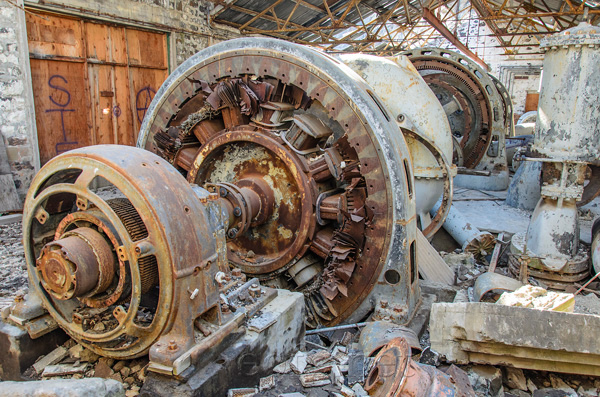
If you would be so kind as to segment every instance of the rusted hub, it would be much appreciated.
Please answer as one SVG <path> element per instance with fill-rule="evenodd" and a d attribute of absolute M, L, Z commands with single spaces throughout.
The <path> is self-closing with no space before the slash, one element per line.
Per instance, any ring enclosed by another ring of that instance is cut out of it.
<path fill-rule="evenodd" d="M 312 215 L 314 199 L 307 175 L 303 172 L 306 168 L 296 154 L 285 147 L 282 141 L 273 135 L 258 132 L 249 126 L 242 129 L 221 134 L 205 144 L 198 153 L 188 175 L 188 181 L 195 184 L 227 182 L 230 186 L 220 186 L 230 195 L 240 196 L 232 199 L 235 218 L 233 228 L 237 229 L 236 233 L 231 233 L 228 254 L 229 261 L 247 273 L 254 274 L 265 274 L 279 271 L 297 255 L 301 255 L 308 249 L 307 240 L 312 237 L 315 227 L 315 219 Z"/>
<path fill-rule="evenodd" d="M 411 350 L 405 339 L 401 338 L 396 338 L 388 343 L 378 354 L 375 359 L 373 366 L 365 382 L 365 390 L 369 392 L 369 395 L 383 397 L 399 395 L 395 393 L 398 393 L 405 383 L 409 367 Z"/>
<path fill-rule="evenodd" d="M 54 239 L 58 240 L 68 232 L 78 228 L 88 228 L 98 230 L 102 235 L 105 241 L 109 241 L 114 256 L 120 244 L 113 227 L 111 227 L 110 223 L 104 214 L 97 208 L 92 208 L 86 211 L 79 211 L 71 213 L 64 217 L 56 228 Z M 121 297 L 125 291 L 126 278 L 127 274 L 124 261 L 117 258 L 118 265 L 118 269 L 113 270 L 119 277 L 113 278 L 107 289 L 79 298 L 81 302 L 91 307 L 97 308 L 110 306 L 116 303 Z M 106 274 L 110 269 L 102 271 Z M 105 266 L 102 262 L 100 266 Z"/>
<path fill-rule="evenodd" d="M 57 299 L 66 300 L 76 297 L 91 296 L 97 293 L 105 291 L 111 283 L 115 274 L 115 258 L 110 246 L 99 232 L 87 228 L 78 228 L 66 234 L 60 239 L 47 244 L 43 249 L 41 254 L 37 261 L 37 267 L 43 287 Z"/>

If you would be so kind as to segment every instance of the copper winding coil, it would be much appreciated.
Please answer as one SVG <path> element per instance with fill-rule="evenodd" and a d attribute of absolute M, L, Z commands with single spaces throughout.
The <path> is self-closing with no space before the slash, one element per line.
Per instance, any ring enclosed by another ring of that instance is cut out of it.
<path fill-rule="evenodd" d="M 128 199 L 122 198 L 114 198 L 106 201 L 115 212 L 123 224 L 130 235 L 133 242 L 138 241 L 148 237 L 148 231 L 139 214 Z M 154 286 L 158 283 L 158 266 L 156 258 L 153 254 L 138 259 L 138 267 L 140 272 L 141 290 L 142 294 L 146 293 Z"/>

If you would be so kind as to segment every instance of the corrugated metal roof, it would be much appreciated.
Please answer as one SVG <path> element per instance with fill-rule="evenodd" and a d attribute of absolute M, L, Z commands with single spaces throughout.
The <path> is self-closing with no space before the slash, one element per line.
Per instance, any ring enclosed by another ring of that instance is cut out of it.
<path fill-rule="evenodd" d="M 565 3 L 560 0 L 338 0 L 227 0 L 218 2 L 211 16 L 215 22 L 239 28 L 243 33 L 268 35 L 292 41 L 319 46 L 329 51 L 357 51 L 392 54 L 409 48 L 443 40 L 436 30 L 421 18 L 424 7 L 437 14 L 438 19 L 455 34 L 459 29 L 461 17 L 472 16 L 471 9 L 475 9 L 479 18 L 485 22 L 507 53 L 532 52 L 531 47 L 536 45 L 541 35 L 559 31 L 575 25 L 581 20 L 586 6 L 592 23 L 600 23 L 600 0 L 589 0 L 585 3 L 572 0 Z M 521 41 L 521 37 L 535 37 L 534 43 Z"/>

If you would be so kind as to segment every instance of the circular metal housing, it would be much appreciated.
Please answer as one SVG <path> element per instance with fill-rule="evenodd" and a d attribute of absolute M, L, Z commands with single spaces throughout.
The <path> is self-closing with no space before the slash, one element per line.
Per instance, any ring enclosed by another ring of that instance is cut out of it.
<path fill-rule="evenodd" d="M 409 151 L 395 120 L 361 78 L 340 62 L 311 48 L 269 38 L 243 38 L 220 43 L 203 50 L 186 61 L 165 81 L 149 107 L 139 135 L 138 146 L 153 151 L 173 164 L 193 183 L 213 186 L 218 194 L 223 183 L 256 191 L 260 183 L 265 197 L 258 193 L 262 215 L 248 215 L 244 204 L 230 222 L 228 252 L 230 264 L 274 286 L 303 291 L 306 297 L 308 324 L 314 326 L 362 318 L 373 308 L 380 295 L 395 295 L 398 308 L 396 315 L 400 321 L 412 311 L 418 298 L 418 269 L 411 251 L 416 237 L 414 183 Z M 383 277 L 387 270 L 400 275 L 389 282 Z M 221 196 L 231 203 L 239 199 Z M 297 266 L 308 254 L 312 258 Z"/>
<path fill-rule="evenodd" d="M 511 131 L 510 110 L 509 99 L 499 90 L 500 85 L 496 82 L 477 64 L 459 53 L 437 48 L 420 48 L 405 53 L 435 94 L 446 112 L 453 135 L 459 143 L 455 151 L 454 162 L 459 166 L 480 171 L 489 172 L 489 176 L 463 174 L 459 173 L 454 182 L 459 186 L 492 190 L 504 190 L 508 185 L 508 172 L 505 148 L 505 135 Z"/>
<path fill-rule="evenodd" d="M 195 306 L 198 302 L 179 302 L 181 286 L 188 267 L 205 257 L 215 256 L 216 244 L 206 210 L 186 180 L 163 159 L 145 150 L 117 145 L 99 145 L 70 151 L 52 159 L 41 169 L 32 182 L 25 203 L 23 217 L 23 235 L 30 285 L 41 297 L 43 305 L 62 329 L 84 346 L 101 355 L 118 359 L 136 357 L 147 353 L 150 347 L 172 324 L 179 305 Z M 204 283 L 207 292 L 211 283 Z"/>

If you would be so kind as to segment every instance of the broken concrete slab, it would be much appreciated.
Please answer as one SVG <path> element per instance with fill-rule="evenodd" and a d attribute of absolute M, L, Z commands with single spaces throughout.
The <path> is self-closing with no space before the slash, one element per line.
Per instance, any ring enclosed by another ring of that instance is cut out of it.
<path fill-rule="evenodd" d="M 87 368 L 88 364 L 86 363 L 80 363 L 78 362 L 74 364 L 62 364 L 50 365 L 46 366 L 42 374 L 43 377 L 66 376 L 65 375 L 81 374 L 85 372 Z"/>
<path fill-rule="evenodd" d="M 66 348 L 62 346 L 59 346 L 51 352 L 41 358 L 32 365 L 37 374 L 42 373 L 46 367 L 46 366 L 55 364 L 59 362 L 67 356 L 68 352 Z"/>
<path fill-rule="evenodd" d="M 430 327 L 431 348 L 443 355 L 448 361 L 461 364 L 474 363 L 512 366 L 520 368 L 600 376 L 600 346 L 597 342 L 596 330 L 600 328 L 600 316 L 549 311 L 543 311 L 527 308 L 506 306 L 487 303 L 435 303 L 432 308 Z"/>
<path fill-rule="evenodd" d="M 97 378 L 89 378 L 85 379 L 68 379 L 22 382 L 0 382 L 0 395 L 15 397 L 36 397 L 40 396 L 49 397 L 82 397 L 86 396 L 105 397 L 125 397 L 125 392 L 122 384 L 114 380 L 108 380 Z"/>
<path fill-rule="evenodd" d="M 26 330 L 15 325 L 0 321 L 0 356 L 0 379 L 5 380 L 22 380 L 21 374 L 29 367 L 42 355 L 47 354 L 67 340 L 66 334 L 61 330 L 55 330 L 36 339 L 32 339 Z"/>

